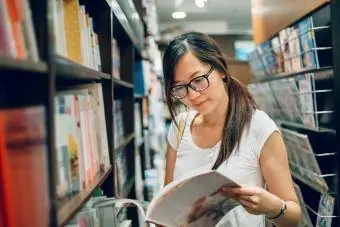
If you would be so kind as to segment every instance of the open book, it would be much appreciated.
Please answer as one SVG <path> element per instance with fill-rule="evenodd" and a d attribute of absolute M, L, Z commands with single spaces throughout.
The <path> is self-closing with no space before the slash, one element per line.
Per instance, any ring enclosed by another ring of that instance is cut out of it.
<path fill-rule="evenodd" d="M 239 185 L 217 171 L 212 170 L 205 172 L 196 174 L 187 178 L 173 182 L 161 189 L 148 205 L 143 207 L 138 201 L 124 199 L 116 201 L 116 207 L 121 203 L 124 207 L 123 203 L 133 203 L 146 212 L 145 219 L 148 222 L 162 225 L 170 227 L 175 226 L 197 227 L 202 226 L 213 226 L 218 223 L 221 218 L 234 208 L 239 205 L 236 201 L 223 195 L 222 191 L 220 190 L 222 186 L 238 187 Z"/>

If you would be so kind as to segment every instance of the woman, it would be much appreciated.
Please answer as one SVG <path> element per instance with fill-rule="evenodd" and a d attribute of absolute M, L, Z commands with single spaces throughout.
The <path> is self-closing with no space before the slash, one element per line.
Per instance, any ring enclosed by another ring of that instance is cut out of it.
<path fill-rule="evenodd" d="M 266 219 L 281 227 L 286 226 L 292 227 L 297 225 L 300 217 L 300 209 L 290 173 L 284 143 L 277 127 L 267 114 L 257 109 L 255 103 L 246 88 L 229 74 L 226 62 L 217 44 L 208 36 L 200 33 L 191 32 L 179 36 L 169 43 L 163 58 L 163 67 L 166 84 L 166 93 L 167 101 L 173 121 L 169 129 L 165 184 L 197 171 L 212 169 L 216 169 L 243 186 L 239 188 L 223 188 L 225 194 L 237 200 L 241 205 L 230 212 L 219 222 L 219 226 L 247 227 L 264 226 Z M 175 116 L 175 101 L 180 101 L 191 110 Z M 179 135 L 178 127 L 180 119 L 185 119 L 183 134 Z M 268 190 L 264 189 L 265 183 Z"/>

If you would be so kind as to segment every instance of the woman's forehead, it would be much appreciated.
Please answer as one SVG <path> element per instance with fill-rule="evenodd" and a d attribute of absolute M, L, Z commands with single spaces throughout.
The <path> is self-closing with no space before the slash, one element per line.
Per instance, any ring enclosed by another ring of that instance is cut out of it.
<path fill-rule="evenodd" d="M 195 55 L 190 52 L 188 52 L 179 60 L 175 67 L 174 72 L 174 80 L 177 81 L 185 81 L 194 77 L 201 72 L 204 72 L 206 65 L 199 60 Z"/>

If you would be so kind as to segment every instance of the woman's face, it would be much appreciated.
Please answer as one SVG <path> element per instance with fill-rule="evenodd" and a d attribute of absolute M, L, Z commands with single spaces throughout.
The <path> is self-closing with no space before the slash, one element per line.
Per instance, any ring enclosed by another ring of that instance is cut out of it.
<path fill-rule="evenodd" d="M 213 113 L 216 108 L 218 107 L 221 102 L 226 102 L 227 93 L 222 79 L 225 75 L 221 73 L 216 70 L 212 70 L 209 76 L 206 76 L 207 80 L 201 76 L 207 75 L 211 69 L 211 66 L 204 63 L 199 60 L 195 55 L 190 52 L 188 52 L 179 60 L 175 68 L 174 73 L 174 81 L 173 87 L 180 85 L 187 84 L 191 82 L 191 85 L 201 89 L 206 88 L 205 90 L 199 91 L 194 91 L 191 87 L 187 87 L 188 91 L 187 95 L 184 98 L 180 99 L 184 104 L 198 111 L 201 115 L 205 115 Z"/>

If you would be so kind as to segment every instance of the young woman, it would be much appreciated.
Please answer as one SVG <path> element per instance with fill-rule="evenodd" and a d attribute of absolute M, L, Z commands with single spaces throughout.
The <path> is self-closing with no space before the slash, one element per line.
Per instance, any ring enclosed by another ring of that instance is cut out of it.
<path fill-rule="evenodd" d="M 284 143 L 276 125 L 266 113 L 258 109 L 247 89 L 229 74 L 227 65 L 222 53 L 217 44 L 209 36 L 199 33 L 191 32 L 179 36 L 169 43 L 163 58 L 163 67 L 166 84 L 166 93 L 167 101 L 173 120 L 168 133 L 168 143 L 165 184 L 197 171 L 212 169 L 216 169 L 243 186 L 239 188 L 223 188 L 224 192 L 238 201 L 241 205 L 230 212 L 219 222 L 218 226 L 251 227 L 264 226 L 266 217 L 279 227 L 292 227 L 297 225 L 300 217 L 300 209 L 289 170 L 287 156 Z M 191 110 L 175 117 L 175 103 L 177 99 Z M 184 129 L 179 141 L 178 126 L 180 119 L 185 119 Z"/>

